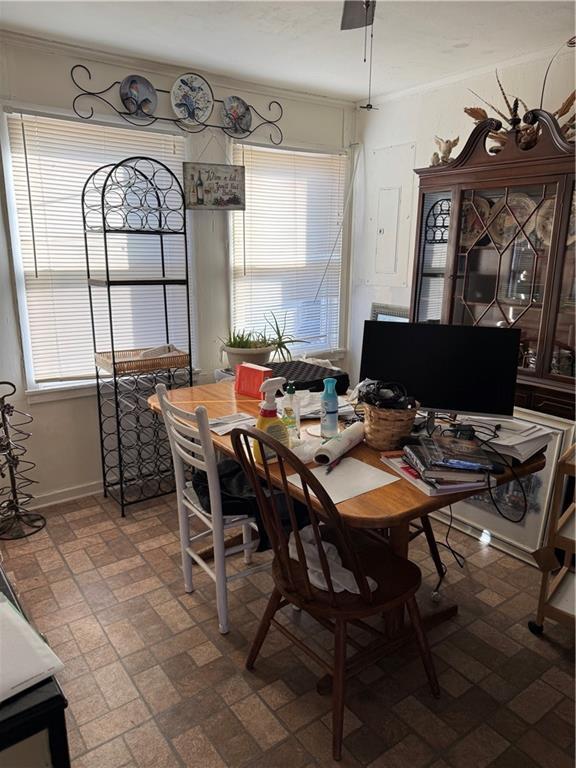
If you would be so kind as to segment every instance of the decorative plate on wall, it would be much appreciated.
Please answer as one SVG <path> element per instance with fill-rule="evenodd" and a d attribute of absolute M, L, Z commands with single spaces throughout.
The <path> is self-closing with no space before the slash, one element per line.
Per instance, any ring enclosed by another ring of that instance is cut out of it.
<path fill-rule="evenodd" d="M 130 115 L 147 117 L 153 115 L 157 106 L 157 93 L 153 85 L 145 78 L 139 75 L 131 74 L 124 78 L 119 87 L 119 92 L 122 103 L 126 110 Z"/>
<path fill-rule="evenodd" d="M 199 75 L 192 73 L 187 73 L 180 76 L 174 83 L 171 90 L 171 100 L 174 111 L 183 121 L 195 124 L 207 122 L 213 110 L 214 98 L 212 90 L 208 82 Z"/>
<path fill-rule="evenodd" d="M 231 95 L 225 98 L 222 107 L 222 116 L 225 127 L 234 133 L 241 134 L 248 132 L 250 129 L 252 121 L 252 114 L 249 106 L 241 97 Z"/>
<path fill-rule="evenodd" d="M 499 248 L 507 246 L 516 234 L 516 242 L 520 243 L 527 241 L 519 228 L 517 221 L 523 226 L 523 230 L 526 235 L 530 235 L 534 230 L 536 223 L 536 217 L 532 215 L 536 207 L 536 202 L 525 193 L 510 192 L 507 201 L 503 198 L 496 202 L 492 210 L 492 222 L 489 227 L 493 240 Z"/>
<path fill-rule="evenodd" d="M 468 249 L 475 244 L 479 245 L 484 243 L 485 237 L 478 239 L 490 214 L 490 203 L 487 199 L 480 197 L 475 197 L 474 201 L 470 200 L 464 200 L 462 204 L 461 224 L 460 241 L 461 245 Z M 480 242 L 476 243 L 477 239 Z"/>

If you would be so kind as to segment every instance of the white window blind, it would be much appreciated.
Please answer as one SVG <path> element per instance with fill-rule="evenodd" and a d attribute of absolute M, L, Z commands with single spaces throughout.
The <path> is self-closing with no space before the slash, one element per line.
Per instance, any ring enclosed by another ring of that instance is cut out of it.
<path fill-rule="evenodd" d="M 339 348 L 339 338 L 342 255 L 341 233 L 347 158 L 341 154 L 322 154 L 234 145 L 234 163 L 246 165 L 246 211 L 233 213 L 232 261 L 233 291 L 232 323 L 238 329 L 263 330 L 272 312 L 283 323 L 286 316 L 286 331 L 305 342 L 291 346 L 292 353 L 311 352 Z"/>
<path fill-rule="evenodd" d="M 29 115 L 9 114 L 8 124 L 18 228 L 34 379 L 36 383 L 94 378 L 93 342 L 88 295 L 81 203 L 82 188 L 89 175 L 99 167 L 136 155 L 151 157 L 166 164 L 181 182 L 185 143 L 184 138 L 155 132 L 113 127 Z M 115 317 L 115 348 L 128 349 L 163 343 L 164 320 L 151 308 L 150 296 L 142 294 L 143 289 L 123 289 L 122 305 Z M 111 255 L 117 262 L 139 270 L 145 265 L 158 262 L 156 238 L 140 236 L 140 242 L 132 235 L 124 236 L 115 233 Z M 181 295 L 169 304 L 170 320 L 182 337 L 187 327 L 183 288 Z M 180 243 L 170 247 L 184 249 L 182 237 Z"/>

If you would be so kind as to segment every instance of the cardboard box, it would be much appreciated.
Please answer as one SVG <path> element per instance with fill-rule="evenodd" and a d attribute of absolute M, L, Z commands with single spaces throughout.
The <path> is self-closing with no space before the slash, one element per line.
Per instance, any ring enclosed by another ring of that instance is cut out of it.
<path fill-rule="evenodd" d="M 261 400 L 263 395 L 260 391 L 260 386 L 264 381 L 272 376 L 272 369 L 263 366 L 247 363 L 242 363 L 236 366 L 235 391 L 237 394 L 255 398 Z"/>

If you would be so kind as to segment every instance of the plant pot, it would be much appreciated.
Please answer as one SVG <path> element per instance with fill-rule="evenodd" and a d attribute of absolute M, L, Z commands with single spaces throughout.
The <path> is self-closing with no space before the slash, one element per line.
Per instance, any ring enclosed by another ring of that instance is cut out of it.
<path fill-rule="evenodd" d="M 230 369 L 235 372 L 237 365 L 244 362 L 260 365 L 265 365 L 276 348 L 273 346 L 254 348 L 229 347 L 224 344 L 221 348 L 221 352 L 226 352 Z"/>

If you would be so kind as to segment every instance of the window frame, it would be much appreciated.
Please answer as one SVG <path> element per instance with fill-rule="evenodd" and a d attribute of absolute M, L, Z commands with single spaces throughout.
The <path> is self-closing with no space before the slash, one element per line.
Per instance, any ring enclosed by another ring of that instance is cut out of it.
<path fill-rule="evenodd" d="M 230 153 L 233 157 L 235 145 L 280 151 L 327 155 L 345 156 L 346 160 L 343 189 L 343 206 L 341 236 L 341 260 L 339 293 L 338 342 L 337 346 L 329 349 L 314 351 L 310 357 L 340 361 L 346 359 L 349 331 L 351 250 L 352 230 L 352 186 L 360 155 L 353 151 L 359 149 L 355 144 L 350 147 L 336 148 L 332 146 L 300 146 L 287 144 L 273 145 L 269 143 L 246 140 L 232 140 Z M 229 325 L 231 328 L 233 315 L 234 289 L 233 213 L 228 214 L 229 286 Z"/>
<path fill-rule="evenodd" d="M 54 382 L 37 382 L 35 379 L 25 282 L 25 273 L 20 241 L 15 190 L 8 125 L 8 115 L 28 115 L 57 120 L 67 120 L 79 124 L 85 122 L 68 111 L 57 110 L 53 111 L 24 107 L 0 100 L 0 126 L 1 170 L 3 176 L 6 220 L 5 233 L 9 261 L 13 278 L 12 286 L 16 301 L 20 347 L 22 351 L 22 358 L 26 399 L 31 403 L 96 396 L 96 378 L 71 379 Z M 184 138 L 184 161 L 190 160 L 192 153 L 190 137 L 175 128 L 160 129 L 156 126 L 139 129 L 117 118 L 93 119 L 90 124 L 127 130 L 141 130 Z M 192 321 L 192 330 L 198 331 L 196 292 L 196 269 L 192 228 L 188 217 L 187 233 L 190 279 L 190 294 Z M 199 368 L 193 368 L 193 373 L 200 373 Z"/>

